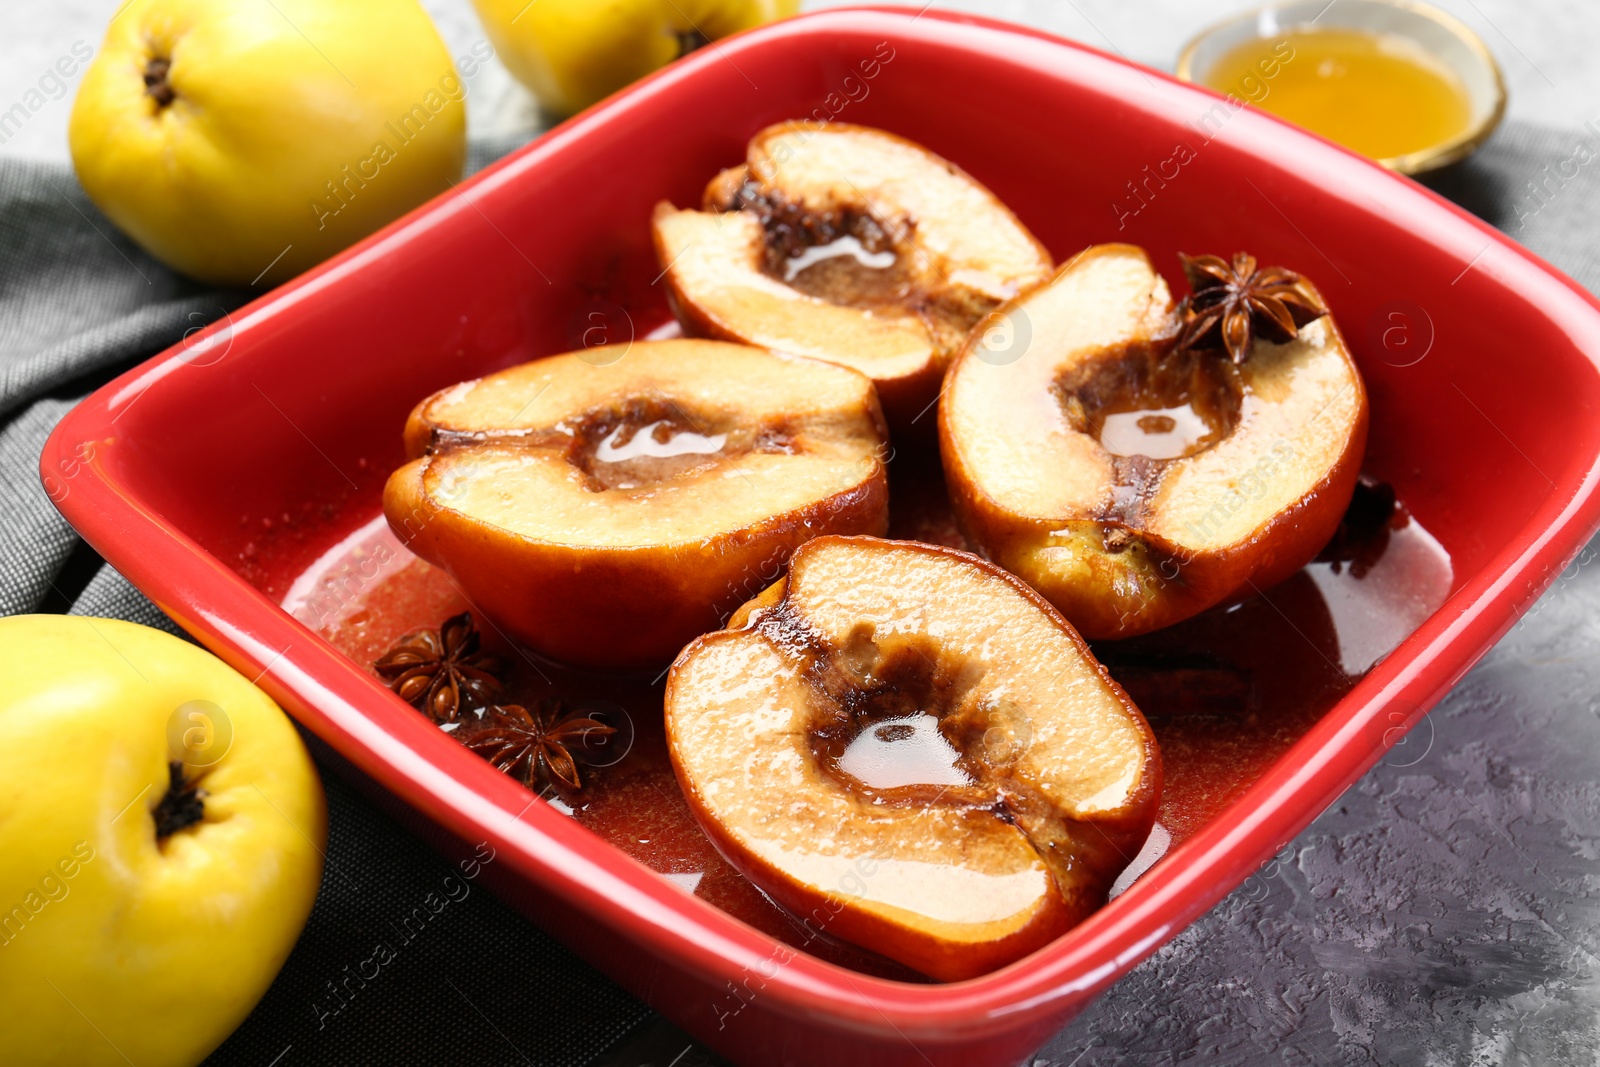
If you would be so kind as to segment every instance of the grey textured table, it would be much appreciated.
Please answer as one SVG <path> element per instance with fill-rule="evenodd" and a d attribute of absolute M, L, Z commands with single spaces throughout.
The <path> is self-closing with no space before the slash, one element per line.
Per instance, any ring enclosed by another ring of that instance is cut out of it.
<path fill-rule="evenodd" d="M 1600 1061 L 1600 784 L 1593 761 L 1599 748 L 1600 549 L 1592 545 L 1527 617 L 1383 765 L 1375 769 L 1257 876 L 1123 980 L 1039 1053 L 1036 1065 L 1201 1062 L 1237 1064 L 1568 1064 Z M 1594 289 L 1600 288 L 1600 201 L 1591 167 L 1526 219 L 1526 184 L 1582 141 L 1600 151 L 1600 81 L 1591 53 L 1600 42 L 1600 8 L 1571 1 L 1531 6 L 1509 0 L 1456 0 L 1443 4 L 1480 31 L 1503 62 L 1512 94 L 1510 125 L 1479 158 L 1439 186 Z M 1193 28 L 1246 4 L 1076 0 L 943 4 L 1034 24 L 1163 67 Z M 18 99 L 40 71 L 79 38 L 94 42 L 119 0 L 12 0 L 0 9 L 0 109 Z M 580 1056 L 641 1015 L 629 999 L 583 970 L 564 993 L 543 993 L 538 1005 L 554 1020 L 576 999 L 602 1007 L 611 1021 L 578 1039 L 507 1049 L 468 1014 L 418 1009 L 418 1020 L 460 1032 L 451 1054 L 428 1051 L 428 1063 L 548 1062 Z M 524 93 L 497 67 L 479 76 L 470 101 L 474 136 L 516 137 L 533 131 L 536 111 Z M 271 997 L 227 1062 L 257 1062 L 256 1049 L 283 1049 L 284 1063 L 363 1062 L 359 1053 L 321 1037 L 281 1036 Z M 660 1020 L 649 1020 L 599 1059 L 602 1064 L 688 1067 L 716 1061 Z M 3 156 L 64 160 L 68 95 L 48 102 L 0 145 Z M 440 967 L 492 925 L 516 923 L 486 904 L 439 932 Z M 482 34 L 465 0 L 428 0 L 454 53 L 461 54 Z M 327 945 L 344 912 L 327 908 L 306 935 L 305 954 L 339 959 Z M 516 964 L 485 944 L 480 957 L 514 975 Z M 26 338 L 10 335 L 7 347 L 26 349 Z M 486 1002 L 489 1016 L 516 1008 Z"/>

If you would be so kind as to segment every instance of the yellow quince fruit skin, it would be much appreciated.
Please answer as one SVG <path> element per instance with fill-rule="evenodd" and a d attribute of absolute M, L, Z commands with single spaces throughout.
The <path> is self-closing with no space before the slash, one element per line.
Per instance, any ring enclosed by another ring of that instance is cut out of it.
<path fill-rule="evenodd" d="M 152 255 L 184 274 L 217 285 L 273 284 L 305 270 L 449 187 L 462 174 L 466 153 L 465 89 L 437 32 L 416 0 L 285 0 L 243 3 L 232 0 L 133 0 L 113 18 L 98 56 L 86 72 L 69 121 L 69 144 L 79 179 L 94 204 Z"/>
<path fill-rule="evenodd" d="M 0 776 L 0 1056 L 9 1067 L 193 1067 L 241 1023 L 282 967 L 308 916 L 320 885 L 327 813 L 319 779 L 295 728 L 270 698 L 210 653 L 160 631 L 121 621 L 61 616 L 19 616 L 0 619 Z M 198 759 L 184 771 L 202 790 L 203 819 L 158 841 L 155 812 L 171 786 L 169 762 Z"/>
<path fill-rule="evenodd" d="M 534 0 L 473 0 L 477 10 L 502 61 L 534 93 L 545 108 L 556 115 L 571 115 L 680 57 L 691 43 L 719 38 L 797 13 L 800 0 Z"/>

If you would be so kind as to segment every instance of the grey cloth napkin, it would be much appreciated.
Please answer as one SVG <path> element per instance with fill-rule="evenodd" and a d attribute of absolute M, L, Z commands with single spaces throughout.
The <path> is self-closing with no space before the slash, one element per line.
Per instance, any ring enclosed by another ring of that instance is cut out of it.
<path fill-rule="evenodd" d="M 372 943 L 446 872 L 443 863 L 330 775 L 331 834 L 327 875 L 310 925 L 258 1011 L 208 1062 L 214 1065 L 282 1063 L 574 1064 L 586 1061 L 650 1015 L 637 1002 L 481 891 L 450 912 L 397 965 L 330 1017 L 326 986 L 372 953 Z M 39 486 L 38 459 L 45 438 L 62 415 L 93 388 L 248 298 L 248 292 L 210 290 L 175 276 L 140 250 L 94 209 L 65 168 L 0 159 L 0 612 L 63 611 L 129 619 L 177 632 L 172 622 L 76 537 Z M 1378 983 L 1327 1008 L 1328 1025 L 1302 1026 L 1317 998 L 1317 964 L 1288 953 L 1283 946 L 1344 937 L 1352 954 L 1361 938 L 1382 933 L 1359 923 L 1330 935 L 1324 910 L 1309 906 L 1270 913 L 1249 884 L 1112 990 L 1049 1046 L 1046 1062 L 1121 1063 L 1207 1054 L 1232 1063 L 1409 1062 L 1407 1050 L 1438 1049 L 1446 1062 L 1467 1062 L 1495 1039 L 1403 992 L 1434 966 L 1426 947 L 1401 948 L 1393 989 Z M 1590 289 L 1600 288 L 1600 211 L 1595 208 L 1600 135 L 1509 125 L 1473 159 L 1431 184 L 1565 270 Z M 1528 962 L 1509 950 L 1505 969 L 1477 960 L 1471 980 L 1498 986 L 1467 1008 L 1516 1016 L 1518 997 L 1540 991 L 1521 1032 L 1535 1048 L 1595 1050 L 1594 971 L 1555 951 Z M 619 1065 L 672 1054 L 684 1041 L 657 1019 L 604 1060 Z M 1389 833 L 1392 810 L 1352 799 L 1339 834 Z M 1373 900 L 1406 893 L 1404 864 L 1365 872 Z M 1274 988 L 1258 995 L 1228 995 L 1241 969 L 1257 968 Z M 1380 767 L 1346 799 L 1372 795 L 1383 781 Z M 1568 902 L 1563 890 L 1543 892 L 1540 901 L 1558 910 Z M 511 146 L 477 145 L 476 166 Z M 1587 1030 L 1567 1011 L 1534 1008 L 1587 1006 Z M 1290 849 L 1310 848 L 1332 812 Z M 1595 925 L 1574 935 L 1600 947 Z M 1600 826 L 1588 825 L 1587 849 L 1600 839 Z M 710 1061 L 697 1049 L 679 1067 Z M 1278 924 L 1264 944 L 1259 931 L 1268 922 Z"/>
<path fill-rule="evenodd" d="M 207 1060 L 208 1067 L 294 1067 L 298 1064 L 504 1064 L 576 1065 L 588 1062 L 646 1018 L 649 1010 L 485 891 L 456 879 L 444 887 L 453 867 L 378 811 L 335 775 L 325 775 L 331 827 L 324 880 L 309 924 L 277 980 L 246 1023 Z M 52 611 L 127 619 L 182 634 L 166 616 L 81 541 L 55 510 L 41 486 L 38 465 L 43 442 L 64 413 L 94 388 L 252 296 L 249 292 L 209 290 L 174 274 L 143 253 L 93 208 L 67 169 L 0 158 L 0 613 Z M 450 901 L 419 930 L 413 917 L 430 895 Z M 394 956 L 370 982 L 361 978 L 380 943 Z M 514 146 L 474 144 L 473 169 Z M 0 1062 L 7 1062 L 4 1035 L 0 1035 Z"/>

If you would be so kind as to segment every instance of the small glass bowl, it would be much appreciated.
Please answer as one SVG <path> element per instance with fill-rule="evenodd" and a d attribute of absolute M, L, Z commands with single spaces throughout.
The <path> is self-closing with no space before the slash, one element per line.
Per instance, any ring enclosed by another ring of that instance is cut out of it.
<path fill-rule="evenodd" d="M 1248 40 L 1275 37 L 1295 29 L 1308 27 L 1358 30 L 1405 37 L 1448 66 L 1459 77 L 1468 91 L 1471 118 L 1466 129 L 1456 136 L 1405 155 L 1376 160 L 1384 167 L 1402 174 L 1415 175 L 1441 168 L 1468 156 L 1487 140 L 1502 119 L 1507 97 L 1500 68 L 1482 39 L 1461 21 L 1431 5 L 1408 0 L 1291 0 L 1263 5 L 1206 28 L 1186 43 L 1178 58 L 1176 76 L 1185 81 L 1206 85 L 1205 77 L 1219 59 Z"/>

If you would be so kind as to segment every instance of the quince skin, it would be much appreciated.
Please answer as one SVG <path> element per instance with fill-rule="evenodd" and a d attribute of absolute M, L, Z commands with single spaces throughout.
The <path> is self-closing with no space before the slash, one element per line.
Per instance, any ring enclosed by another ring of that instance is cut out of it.
<path fill-rule="evenodd" d="M 179 271 L 208 283 L 233 285 L 280 281 L 305 270 L 445 189 L 461 175 L 465 157 L 465 87 L 434 27 L 416 0 L 290 0 L 245 4 L 220 0 L 131 0 L 113 19 L 98 57 L 86 73 L 70 118 L 69 141 L 78 177 L 93 202 L 150 253 Z"/>
<path fill-rule="evenodd" d="M 569 116 L 706 43 L 798 12 L 799 0 L 537 0 L 474 0 L 475 6 L 501 58 L 516 77 L 534 92 L 547 111 Z"/>
<path fill-rule="evenodd" d="M 8 681 L 0 702 L 0 1059 L 9 1067 L 193 1067 L 246 1018 L 287 958 L 310 912 L 321 878 L 327 816 L 319 778 L 295 729 L 274 703 L 248 680 L 205 651 L 160 631 L 122 621 L 38 614 L 0 619 L 0 671 Z"/>

